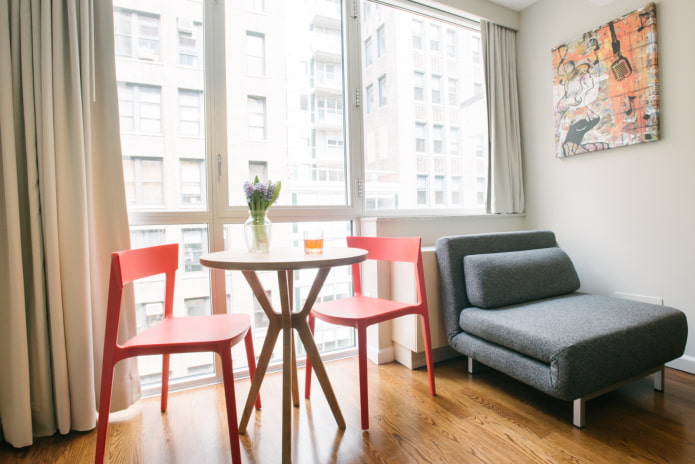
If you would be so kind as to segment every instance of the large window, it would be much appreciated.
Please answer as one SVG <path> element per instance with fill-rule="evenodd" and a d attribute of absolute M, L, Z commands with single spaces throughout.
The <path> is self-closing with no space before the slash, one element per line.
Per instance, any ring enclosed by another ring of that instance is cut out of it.
<path fill-rule="evenodd" d="M 243 224 L 248 215 L 242 184 L 251 179 L 282 181 L 282 194 L 270 213 L 273 224 L 273 246 L 297 246 L 304 228 L 323 228 L 327 247 L 343 245 L 345 235 L 359 233 L 357 218 L 370 215 L 455 214 L 483 208 L 487 168 L 484 152 L 486 119 L 479 46 L 480 42 L 474 23 L 450 15 L 446 21 L 428 16 L 424 5 L 415 12 L 406 11 L 413 2 L 397 0 L 398 8 L 361 0 L 355 5 L 337 0 L 304 0 L 300 8 L 294 2 L 253 0 L 219 2 L 180 0 L 114 0 L 114 23 L 123 163 L 133 247 L 178 241 L 181 251 L 175 308 L 176 314 L 204 314 L 236 310 L 253 313 L 257 305 L 241 274 L 225 273 L 223 278 L 200 265 L 198 258 L 204 252 L 244 247 Z M 135 290 L 139 325 L 151 323 L 161 317 L 160 280 L 151 279 Z M 182 382 L 216 373 L 214 357 L 182 356 L 172 363 L 172 376 Z M 318 325 L 317 338 L 325 349 L 354 347 L 353 331 Z M 334 269 L 319 299 L 337 298 L 351 294 L 349 269 Z M 297 274 L 295 304 L 299 306 L 309 289 L 311 272 Z M 141 366 L 142 380 L 157 379 L 158 363 L 146 361 Z M 273 274 L 261 278 L 273 299 L 279 295 Z M 263 338 L 262 315 L 254 316 L 254 334 L 260 347 Z M 243 368 L 243 355 L 236 366 Z"/>

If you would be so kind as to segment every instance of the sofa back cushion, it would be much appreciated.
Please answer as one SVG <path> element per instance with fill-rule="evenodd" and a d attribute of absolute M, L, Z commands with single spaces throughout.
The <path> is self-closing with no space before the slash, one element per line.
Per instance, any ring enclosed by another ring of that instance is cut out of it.
<path fill-rule="evenodd" d="M 473 306 L 488 309 L 517 304 L 539 299 L 562 295 L 574 292 L 580 287 L 580 282 L 573 264 L 567 254 L 558 247 L 545 248 L 519 251 L 469 255 L 465 256 L 463 261 L 466 289 L 469 301 Z"/>

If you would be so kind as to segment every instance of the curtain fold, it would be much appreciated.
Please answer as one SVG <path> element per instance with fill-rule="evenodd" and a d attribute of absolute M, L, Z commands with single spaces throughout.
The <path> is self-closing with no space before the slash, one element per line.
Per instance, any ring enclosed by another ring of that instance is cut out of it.
<path fill-rule="evenodd" d="M 91 429 L 96 425 L 97 390 L 100 377 L 110 259 L 110 252 L 130 247 L 121 156 L 113 40 L 113 8 L 110 0 L 9 0 L 0 4 L 0 107 L 0 294 L 6 296 L 0 309 L 0 438 L 17 447 L 31 445 L 33 437 Z M 139 397 L 139 379 L 134 361 L 125 361 L 117 368 L 113 399 L 114 409 L 124 408 Z M 135 332 L 135 320 L 124 320 L 120 332 L 122 339 Z"/>
<path fill-rule="evenodd" d="M 525 211 L 520 134 L 519 105 L 517 81 L 516 50 L 516 32 L 481 19 L 481 43 L 483 51 L 485 82 L 487 92 L 489 149 L 487 211 L 492 214 L 521 213 Z"/>

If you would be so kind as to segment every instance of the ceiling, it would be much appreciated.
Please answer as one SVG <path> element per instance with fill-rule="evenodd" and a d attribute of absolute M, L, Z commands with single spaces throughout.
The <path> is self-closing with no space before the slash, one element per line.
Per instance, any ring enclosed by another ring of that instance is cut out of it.
<path fill-rule="evenodd" d="M 536 2 L 536 0 L 489 0 L 490 2 L 498 4 L 506 7 L 516 11 L 521 11 L 532 4 Z"/>

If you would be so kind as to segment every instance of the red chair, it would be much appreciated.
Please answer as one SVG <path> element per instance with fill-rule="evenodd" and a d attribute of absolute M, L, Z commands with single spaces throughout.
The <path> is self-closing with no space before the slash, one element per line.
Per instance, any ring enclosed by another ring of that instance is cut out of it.
<path fill-rule="evenodd" d="M 427 302 L 421 251 L 421 238 L 365 237 L 347 237 L 347 246 L 368 250 L 368 260 L 412 263 L 416 272 L 417 303 L 404 303 L 362 295 L 360 264 L 353 264 L 352 269 L 354 297 L 341 299 L 315 304 L 308 318 L 310 329 L 314 331 L 315 318 L 334 324 L 353 327 L 357 330 L 359 363 L 361 417 L 362 429 L 369 429 L 367 369 L 366 330 L 370 325 L 409 314 L 418 314 L 421 318 L 429 380 L 430 394 L 436 395 Z M 305 397 L 310 398 L 311 378 L 311 364 L 307 358 L 305 384 Z"/>
<path fill-rule="evenodd" d="M 250 373 L 252 378 L 256 367 L 249 316 L 245 314 L 233 314 L 180 317 L 173 316 L 173 303 L 175 276 L 178 265 L 178 244 L 165 245 L 112 253 L 110 281 L 102 369 L 95 463 L 101 464 L 104 458 L 111 398 L 114 367 L 120 360 L 134 356 L 163 354 L 162 375 L 161 411 L 165 412 L 167 408 L 168 392 L 169 354 L 177 353 L 202 352 L 208 351 L 216 352 L 221 359 L 232 459 L 233 464 L 241 464 L 241 456 L 239 443 L 231 347 L 244 339 Z M 166 274 L 165 309 L 163 321 L 141 332 L 120 346 L 117 342 L 119 321 L 123 290 L 125 285 L 135 280 L 160 274 Z M 255 406 L 259 409 L 261 405 L 258 399 Z"/>

